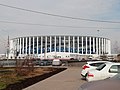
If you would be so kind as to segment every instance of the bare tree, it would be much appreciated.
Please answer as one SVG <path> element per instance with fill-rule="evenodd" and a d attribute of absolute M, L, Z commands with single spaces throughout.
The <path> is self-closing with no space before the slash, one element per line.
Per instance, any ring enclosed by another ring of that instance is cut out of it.
<path fill-rule="evenodd" d="M 117 60 L 120 61 L 120 54 L 117 55 Z"/>
<path fill-rule="evenodd" d="M 113 48 L 114 46 L 114 51 L 116 54 L 120 53 L 120 46 L 118 42 L 119 41 L 115 41 L 114 45 Z"/>

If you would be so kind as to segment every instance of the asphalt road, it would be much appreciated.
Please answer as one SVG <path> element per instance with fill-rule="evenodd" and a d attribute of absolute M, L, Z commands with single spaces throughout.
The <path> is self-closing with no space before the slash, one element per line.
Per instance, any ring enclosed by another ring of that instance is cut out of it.
<path fill-rule="evenodd" d="M 86 82 L 85 80 L 81 80 L 81 77 L 80 73 L 81 71 L 81 67 L 72 66 L 71 68 L 69 65 L 68 69 L 53 76 L 37 83 L 22 90 L 78 90 L 81 85 Z"/>

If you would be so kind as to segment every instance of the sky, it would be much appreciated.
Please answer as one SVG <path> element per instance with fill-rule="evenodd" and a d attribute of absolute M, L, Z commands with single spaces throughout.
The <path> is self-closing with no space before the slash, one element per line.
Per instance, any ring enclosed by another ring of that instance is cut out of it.
<path fill-rule="evenodd" d="M 35 11 L 40 12 L 48 13 L 50 14 L 59 15 L 77 18 L 81 18 L 95 20 L 108 21 L 119 22 L 119 23 L 118 23 L 98 22 L 75 19 L 65 18 L 52 16 L 38 13 L 21 10 L 3 6 L 0 5 L 0 53 L 4 53 L 6 52 L 7 42 L 7 38 L 9 34 L 10 39 L 17 37 L 26 36 L 55 35 L 70 35 L 89 36 L 95 36 L 109 38 L 111 41 L 112 47 L 112 51 L 114 54 L 114 48 L 117 41 L 118 46 L 120 46 L 120 5 L 120 0 L 0 0 L 0 4 L 2 4 L 21 8 Z M 66 26 L 73 26 L 71 27 L 55 27 L 51 26 L 31 25 L 21 24 L 9 23 L 5 23 L 2 21 L 8 22 L 27 23 L 38 24 L 47 25 Z M 80 27 L 78 28 L 72 28 L 74 27 Z M 88 28 L 90 27 L 95 27 L 93 28 Z"/>

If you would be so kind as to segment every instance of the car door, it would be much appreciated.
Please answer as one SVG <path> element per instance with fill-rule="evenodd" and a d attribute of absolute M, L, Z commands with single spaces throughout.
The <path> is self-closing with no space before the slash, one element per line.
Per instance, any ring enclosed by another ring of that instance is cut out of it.
<path fill-rule="evenodd" d="M 120 65 L 112 65 L 109 70 L 109 77 L 112 77 L 118 73 L 120 73 Z"/>

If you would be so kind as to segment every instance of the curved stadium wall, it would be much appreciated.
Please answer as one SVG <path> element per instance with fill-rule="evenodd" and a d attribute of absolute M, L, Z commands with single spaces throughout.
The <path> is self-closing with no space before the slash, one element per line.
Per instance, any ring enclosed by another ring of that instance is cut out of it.
<path fill-rule="evenodd" d="M 49 36 L 34 36 L 20 37 L 14 38 L 10 40 L 10 51 L 9 55 L 13 57 L 17 56 L 21 57 L 23 55 L 40 55 L 46 53 L 55 52 L 59 52 L 74 53 L 82 55 L 90 55 L 94 54 L 99 55 L 107 54 L 111 54 L 111 47 L 110 40 L 106 38 L 102 37 L 85 36 L 76 36 L 60 35 L 51 35 Z"/>

